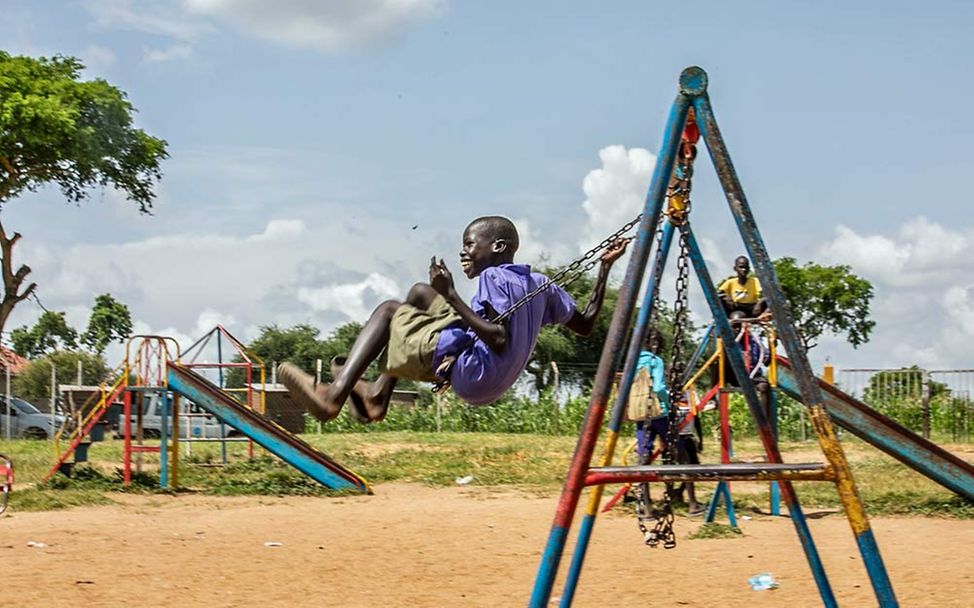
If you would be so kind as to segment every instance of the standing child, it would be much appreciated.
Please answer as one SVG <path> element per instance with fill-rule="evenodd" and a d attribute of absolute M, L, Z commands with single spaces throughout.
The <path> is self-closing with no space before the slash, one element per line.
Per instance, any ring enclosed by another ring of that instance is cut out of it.
<path fill-rule="evenodd" d="M 452 275 L 443 260 L 430 259 L 429 284 L 419 283 L 411 288 L 404 302 L 389 300 L 379 305 L 366 323 L 344 361 L 333 361 L 334 381 L 330 384 L 316 384 L 313 377 L 291 363 L 282 363 L 278 375 L 297 402 L 320 420 L 328 421 L 337 416 L 346 400 L 351 398 L 354 417 L 366 422 L 383 419 L 398 378 L 439 383 L 449 382 L 458 396 L 471 404 L 486 404 L 496 400 L 515 383 L 531 356 L 543 325 L 562 324 L 578 334 L 587 335 L 592 331 L 603 301 L 610 268 L 625 250 L 629 241 L 619 238 L 602 255 L 598 278 L 587 306 L 581 312 L 570 295 L 554 283 L 500 324 L 494 320 L 531 292 L 549 280 L 543 274 L 531 272 L 530 265 L 513 263 L 520 241 L 514 224 L 505 217 L 489 216 L 473 220 L 463 232 L 460 265 L 466 277 L 479 279 L 476 292 L 468 306 L 456 292 Z M 360 379 L 370 363 L 378 358 L 381 375 L 371 384 Z"/>

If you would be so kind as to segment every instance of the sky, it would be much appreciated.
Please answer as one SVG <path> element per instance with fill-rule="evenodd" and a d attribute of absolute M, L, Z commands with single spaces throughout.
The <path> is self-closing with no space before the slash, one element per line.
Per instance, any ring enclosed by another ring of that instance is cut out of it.
<path fill-rule="evenodd" d="M 311 323 L 326 333 L 347 321 L 364 321 L 377 302 L 403 296 L 412 283 L 425 280 L 430 256 L 443 257 L 456 271 L 461 230 L 476 216 L 499 213 L 515 220 L 523 236 L 519 262 L 565 263 L 639 213 L 681 69 L 692 64 L 708 70 L 712 104 L 770 255 L 845 266 L 874 284 L 872 340 L 855 350 L 840 336 L 824 336 L 810 354 L 814 366 L 830 362 L 840 368 L 918 366 L 934 369 L 974 368 L 974 223 L 968 179 L 974 172 L 974 119 L 963 107 L 974 91 L 974 6 L 969 3 L 861 2 L 697 2 L 689 12 L 678 4 L 409 0 L 92 0 L 19 2 L 0 0 L 0 50 L 33 56 L 72 55 L 86 64 L 84 78 L 103 78 L 125 91 L 138 111 L 136 125 L 169 143 L 152 216 L 113 191 L 98 191 L 80 205 L 69 204 L 53 188 L 20 198 L 2 208 L 4 226 L 23 235 L 15 260 L 30 265 L 40 301 L 83 329 L 95 296 L 108 291 L 130 307 L 138 332 L 170 334 L 187 344 L 219 323 L 247 342 L 265 326 Z M 743 248 L 706 155 L 701 155 L 694 178 L 692 223 L 714 278 L 725 278 Z M 29 301 L 19 306 L 5 330 L 33 322 L 42 309 Z M 690 301 L 698 322 L 707 315 L 697 288 Z M 474 289 L 460 276 L 461 294 Z"/>

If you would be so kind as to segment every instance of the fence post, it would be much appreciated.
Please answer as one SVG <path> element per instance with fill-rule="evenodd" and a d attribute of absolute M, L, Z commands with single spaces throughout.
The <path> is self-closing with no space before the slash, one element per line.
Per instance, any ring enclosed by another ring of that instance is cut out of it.
<path fill-rule="evenodd" d="M 921 370 L 922 392 L 922 404 L 923 426 L 923 435 L 925 439 L 930 439 L 931 424 L 930 399 L 930 377 L 927 370 Z"/>
<path fill-rule="evenodd" d="M 51 364 L 50 404 L 51 412 L 51 440 L 55 441 L 58 428 L 56 421 L 56 368 L 53 358 Z"/>
<path fill-rule="evenodd" d="M 551 361 L 550 364 L 553 373 L 552 390 L 551 394 L 553 403 L 552 422 L 553 435 L 559 435 L 559 403 L 557 398 L 559 387 L 559 369 L 555 361 Z"/>
<path fill-rule="evenodd" d="M 6 408 L 6 438 L 9 442 L 12 436 L 11 421 L 12 397 L 11 392 L 11 373 L 8 361 L 5 369 L 6 381 L 5 406 Z"/>
<path fill-rule="evenodd" d="M 316 387 L 320 383 L 321 379 L 322 367 L 322 361 L 320 358 L 316 359 L 315 376 Z M 317 431 L 320 435 L 323 431 L 322 421 L 317 419 Z"/>
<path fill-rule="evenodd" d="M 441 392 L 434 393 L 435 411 L 435 424 L 436 432 L 441 432 Z"/>

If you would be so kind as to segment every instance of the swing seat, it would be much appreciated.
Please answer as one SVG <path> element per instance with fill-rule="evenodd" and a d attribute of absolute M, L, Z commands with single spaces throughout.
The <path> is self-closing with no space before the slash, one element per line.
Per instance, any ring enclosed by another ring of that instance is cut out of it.
<path fill-rule="evenodd" d="M 648 465 L 625 467 L 591 467 L 585 478 L 585 485 L 589 486 L 622 483 L 703 481 L 757 481 L 780 480 L 811 481 L 835 480 L 835 472 L 831 467 L 822 463 L 741 463 L 737 464 L 717 464 L 695 465 L 689 464 L 667 465 Z"/>

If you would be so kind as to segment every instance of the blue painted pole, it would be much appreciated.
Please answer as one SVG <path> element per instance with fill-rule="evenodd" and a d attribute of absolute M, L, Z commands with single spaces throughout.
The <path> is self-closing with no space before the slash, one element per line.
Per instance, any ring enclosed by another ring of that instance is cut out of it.
<path fill-rule="evenodd" d="M 721 496 L 721 486 L 726 482 L 720 481 L 711 496 L 705 516 L 705 523 L 713 523 L 715 519 L 717 509 L 719 505 L 719 500 Z"/>
<path fill-rule="evenodd" d="M 221 390 L 225 389 L 222 364 L 223 364 L 222 355 L 222 331 L 216 327 L 217 337 L 218 363 L 221 366 L 217 368 L 218 374 L 218 385 Z M 226 465 L 228 461 L 226 435 L 227 435 L 224 423 L 220 421 L 220 439 L 222 463 Z"/>
<path fill-rule="evenodd" d="M 613 372 L 622 353 L 628 328 L 661 212 L 689 107 L 688 89 L 695 91 L 702 69 L 685 77 L 681 76 L 681 90 L 671 108 L 660 151 L 649 188 L 643 214 L 624 281 L 620 289 L 617 302 L 594 382 L 589 405 L 541 561 L 529 605 L 538 608 L 546 608 L 563 552 L 565 542 L 584 483 L 584 478 L 590 463 L 602 424 L 612 383 Z"/>
<path fill-rule="evenodd" d="M 773 436 L 766 412 L 762 406 L 753 383 L 748 375 L 741 350 L 719 298 L 697 242 L 688 225 L 680 228 L 686 233 L 690 258 L 692 262 L 702 289 L 714 319 L 717 335 L 722 342 L 725 356 L 732 369 L 755 423 L 769 461 L 779 463 L 783 461 Z M 781 485 L 792 519 L 824 605 L 831 608 L 838 606 L 800 505 L 791 483 L 786 481 Z"/>
<path fill-rule="evenodd" d="M 168 455 L 169 427 L 170 405 L 168 396 L 168 392 L 164 389 L 158 389 L 158 397 L 160 401 L 161 410 L 160 425 L 160 488 L 164 489 L 168 487 Z"/>
<path fill-rule="evenodd" d="M 728 524 L 732 527 L 738 527 L 735 510 L 732 502 L 732 498 L 728 481 L 723 483 L 722 492 L 726 507 L 728 519 Z"/>
<path fill-rule="evenodd" d="M 674 231 L 673 226 L 667 220 L 663 226 L 659 244 L 650 276 L 638 314 L 626 357 L 624 370 L 617 391 L 617 398 L 611 414 L 609 428 L 612 432 L 619 433 L 636 372 L 636 364 L 647 334 L 654 304 L 654 296 L 664 268 L 671 245 Z M 562 594 L 561 606 L 568 607 L 572 603 L 584 562 L 598 509 L 598 500 L 594 502 L 583 516 L 577 541 Z M 590 489 L 590 492 L 600 492 L 601 486 Z"/>
<path fill-rule="evenodd" d="M 771 386 L 769 396 L 770 417 L 772 422 L 772 429 L 776 442 L 778 439 L 778 405 L 777 392 L 775 388 Z M 780 490 L 777 480 L 770 482 L 770 511 L 773 516 L 780 516 Z"/>
<path fill-rule="evenodd" d="M 885 607 L 898 605 L 891 583 L 872 534 L 868 519 L 843 450 L 836 436 L 813 372 L 800 339 L 766 247 L 761 236 L 718 126 L 708 97 L 703 90 L 694 100 L 695 117 L 726 196 L 729 206 L 776 322 L 779 337 L 791 360 L 802 395 L 824 454 L 836 472 L 836 487 L 857 542 L 879 604 Z M 791 484 L 783 484 L 781 490 L 790 507 Z"/>

